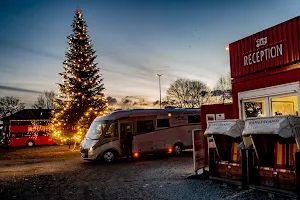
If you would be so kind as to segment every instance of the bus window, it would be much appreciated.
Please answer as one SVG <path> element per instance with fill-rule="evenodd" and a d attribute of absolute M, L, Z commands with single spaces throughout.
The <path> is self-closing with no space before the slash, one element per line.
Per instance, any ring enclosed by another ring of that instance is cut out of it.
<path fill-rule="evenodd" d="M 24 137 L 24 133 L 11 133 L 10 137 L 15 138 L 19 138 Z"/>
<path fill-rule="evenodd" d="M 149 132 L 153 132 L 154 130 L 154 124 L 153 120 L 145 120 L 143 121 L 137 121 L 137 134 L 147 133 Z"/>
<path fill-rule="evenodd" d="M 104 138 L 105 136 L 105 138 L 118 137 L 118 127 L 117 129 L 118 125 L 117 122 L 115 122 L 111 124 L 109 128 L 105 134 Z"/>
<path fill-rule="evenodd" d="M 23 125 L 23 126 L 27 125 L 31 125 L 32 123 L 32 121 L 28 120 L 20 121 L 22 120 L 15 120 L 17 121 L 12 120 L 10 123 L 11 126 L 18 126 Z"/>
<path fill-rule="evenodd" d="M 189 115 L 188 118 L 188 123 L 200 123 L 201 121 L 200 115 Z"/>
<path fill-rule="evenodd" d="M 170 127 L 170 124 L 169 119 L 157 119 L 157 127 L 160 128 Z"/>

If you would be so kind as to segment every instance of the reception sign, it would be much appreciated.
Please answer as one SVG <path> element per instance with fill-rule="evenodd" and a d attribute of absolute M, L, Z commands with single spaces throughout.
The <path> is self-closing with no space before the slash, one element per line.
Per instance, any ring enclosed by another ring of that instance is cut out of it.
<path fill-rule="evenodd" d="M 299 61 L 299 53 L 300 41 L 299 37 L 300 25 L 300 16 L 297 17 L 264 30 L 242 39 L 232 43 L 229 46 L 230 57 L 231 75 L 232 78 L 239 77 L 254 73 L 271 69 L 276 67 L 283 66 L 294 63 Z"/>

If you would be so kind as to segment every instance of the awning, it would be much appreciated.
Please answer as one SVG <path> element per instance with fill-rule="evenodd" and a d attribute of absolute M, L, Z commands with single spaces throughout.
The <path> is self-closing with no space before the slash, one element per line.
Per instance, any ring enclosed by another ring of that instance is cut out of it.
<path fill-rule="evenodd" d="M 204 135 L 209 136 L 211 136 L 217 134 L 227 135 L 234 138 L 241 137 L 244 126 L 244 121 L 242 120 L 231 119 L 229 120 L 211 121 L 208 122 L 208 126 L 204 134 Z"/>
<path fill-rule="evenodd" d="M 265 117 L 255 118 L 250 118 L 245 120 L 245 126 L 242 135 L 248 137 L 246 136 L 257 134 L 269 134 L 278 135 L 283 138 L 297 137 L 295 135 L 299 135 L 300 125 L 300 117 L 289 115 L 282 115 L 280 116 Z"/>

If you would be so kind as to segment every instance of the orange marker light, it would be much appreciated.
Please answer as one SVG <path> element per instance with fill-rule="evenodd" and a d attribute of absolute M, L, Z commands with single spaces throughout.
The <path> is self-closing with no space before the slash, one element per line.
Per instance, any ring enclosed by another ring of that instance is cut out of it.
<path fill-rule="evenodd" d="M 138 153 L 134 153 L 134 157 L 136 158 L 140 155 Z"/>
<path fill-rule="evenodd" d="M 170 147 L 168 150 L 169 153 L 172 153 L 172 149 Z"/>

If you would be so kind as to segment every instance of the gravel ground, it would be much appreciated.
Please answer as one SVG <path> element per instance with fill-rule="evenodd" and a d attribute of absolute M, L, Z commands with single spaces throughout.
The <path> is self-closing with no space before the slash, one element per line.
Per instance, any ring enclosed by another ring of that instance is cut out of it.
<path fill-rule="evenodd" d="M 149 200 L 170 199 L 174 200 L 179 199 L 207 199 L 205 200 L 214 199 L 269 199 L 266 194 L 251 190 L 243 191 L 232 186 L 224 187 L 220 184 L 211 184 L 209 180 L 195 180 L 185 178 L 193 173 L 192 153 L 187 152 L 183 155 L 178 157 L 172 156 L 154 156 L 142 158 L 131 162 L 125 161 L 120 161 L 114 164 L 108 164 L 94 163 L 81 160 L 80 156 L 78 151 L 70 151 L 66 146 L 54 146 L 52 147 L 41 147 L 30 149 L 0 150 L 0 169 L 0 199 L 31 199 L 41 200 L 56 199 L 69 199 L 76 200 L 87 199 L 91 200 L 96 199 L 142 199 Z"/>

